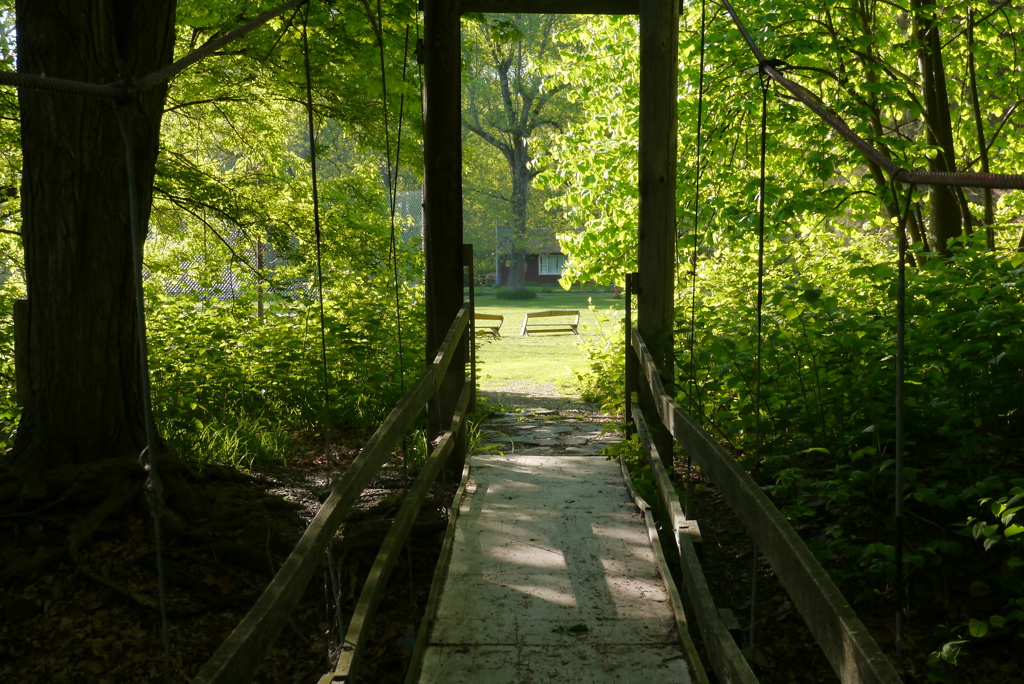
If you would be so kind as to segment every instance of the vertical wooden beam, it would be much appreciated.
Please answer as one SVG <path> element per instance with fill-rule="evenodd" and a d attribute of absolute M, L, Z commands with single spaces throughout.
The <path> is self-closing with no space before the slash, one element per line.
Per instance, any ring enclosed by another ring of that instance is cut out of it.
<path fill-rule="evenodd" d="M 459 0 L 423 0 L 424 32 L 422 56 L 424 63 L 424 219 L 426 334 L 427 362 L 432 359 L 460 308 L 463 298 L 463 256 L 461 128 L 461 40 Z M 433 438 L 449 425 L 465 378 L 466 346 L 457 354 L 428 409 L 428 430 Z M 449 466 L 461 470 L 464 451 L 457 445 Z"/>
<path fill-rule="evenodd" d="M 469 366 L 470 370 L 469 379 L 470 384 L 468 411 L 474 414 L 477 410 L 476 379 L 477 379 L 476 366 L 476 345 L 475 304 L 475 277 L 474 248 L 472 244 L 463 244 L 463 260 L 466 266 L 467 278 L 469 284 L 468 295 L 470 319 L 468 328 L 469 352 Z"/>
<path fill-rule="evenodd" d="M 652 354 L 667 390 L 671 393 L 674 383 L 674 355 L 673 316 L 676 240 L 675 186 L 677 137 L 678 0 L 640 0 L 640 110 L 639 133 L 639 230 L 638 265 L 639 277 L 638 328 Z M 654 433 L 656 446 L 669 468 L 672 460 L 672 437 L 665 429 Z M 649 393 L 641 393 L 640 406 L 647 415 L 657 415 Z"/>
<path fill-rule="evenodd" d="M 636 400 L 633 395 L 638 390 L 637 376 L 638 378 L 636 354 L 632 346 L 634 293 L 636 289 L 637 273 L 626 273 L 625 288 L 625 338 L 624 342 L 625 356 L 625 397 L 624 408 L 627 439 L 637 432 L 633 422 L 633 405 Z"/>

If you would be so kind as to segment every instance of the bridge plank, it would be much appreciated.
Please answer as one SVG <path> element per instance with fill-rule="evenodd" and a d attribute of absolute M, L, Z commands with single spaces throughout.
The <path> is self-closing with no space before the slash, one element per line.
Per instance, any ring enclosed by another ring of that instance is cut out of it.
<path fill-rule="evenodd" d="M 646 502 L 633 485 L 626 460 L 620 455 L 619 462 L 627 489 L 637 506 L 643 513 L 650 540 L 657 559 L 658 568 L 668 591 L 676 621 L 676 630 L 682 645 L 691 663 L 694 676 L 699 684 L 709 684 L 709 679 L 690 634 L 690 628 L 682 601 L 665 557 L 651 506 Z M 745 680 L 734 679 L 722 679 L 731 682 L 741 682 Z M 756 684 L 756 678 L 749 683 Z M 745 663 L 741 656 L 740 662 Z"/>
<path fill-rule="evenodd" d="M 429 642 L 436 618 L 437 607 L 450 563 L 455 542 L 456 527 L 469 482 L 470 462 L 468 458 L 464 465 L 459 487 L 453 499 L 446 533 L 439 556 L 423 617 L 419 629 L 415 646 L 403 684 L 415 684 L 420 678 L 424 654 Z"/>
<path fill-rule="evenodd" d="M 686 652 L 680 646 L 676 623 L 645 525 L 641 529 L 617 465 L 598 455 L 538 454 L 475 454 L 472 459 L 452 541 L 456 549 L 449 564 L 437 571 L 447 576 L 433 615 L 426 618 L 417 655 L 405 682 L 476 683 L 534 680 L 603 682 L 622 681 L 688 681 Z M 542 426 L 523 426 L 523 430 L 543 430 Z"/>

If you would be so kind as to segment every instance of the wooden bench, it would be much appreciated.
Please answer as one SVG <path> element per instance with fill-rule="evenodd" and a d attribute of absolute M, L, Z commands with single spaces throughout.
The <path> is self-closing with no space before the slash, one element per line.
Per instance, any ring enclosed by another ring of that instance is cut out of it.
<path fill-rule="evenodd" d="M 530 332 L 539 333 L 551 332 L 549 333 L 567 332 L 578 335 L 578 329 L 580 314 L 578 310 L 550 310 L 526 313 L 521 330 L 521 336 L 528 336 Z M 574 317 L 571 323 L 563 320 L 555 321 L 550 321 L 549 318 L 565 318 Z"/>
<path fill-rule="evenodd" d="M 500 329 L 503 322 L 503 316 L 490 314 L 478 313 L 474 313 L 474 319 L 475 331 L 477 335 L 484 334 L 488 334 L 494 337 L 500 337 Z"/>

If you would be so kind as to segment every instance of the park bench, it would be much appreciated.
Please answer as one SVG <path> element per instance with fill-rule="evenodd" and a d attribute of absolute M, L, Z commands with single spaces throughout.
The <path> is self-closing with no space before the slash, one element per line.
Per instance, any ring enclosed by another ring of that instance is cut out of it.
<path fill-rule="evenodd" d="M 521 330 L 521 336 L 527 336 L 531 333 L 549 333 L 566 332 L 578 335 L 578 328 L 580 315 L 578 310 L 550 310 L 526 313 Z M 564 319 L 568 317 L 574 317 L 572 321 L 560 320 L 552 321 L 551 318 Z"/>
<path fill-rule="evenodd" d="M 499 315 L 480 313 L 475 313 L 474 318 L 475 330 L 477 335 L 484 334 L 488 334 L 494 337 L 500 337 L 500 329 L 503 322 L 503 316 Z"/>

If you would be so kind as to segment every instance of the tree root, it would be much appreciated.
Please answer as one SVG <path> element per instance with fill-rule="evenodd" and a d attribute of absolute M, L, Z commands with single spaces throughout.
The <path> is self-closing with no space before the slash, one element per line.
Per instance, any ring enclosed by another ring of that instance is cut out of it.
<path fill-rule="evenodd" d="M 133 501 L 137 499 L 139 492 L 130 486 L 130 482 L 124 482 L 126 486 L 122 489 L 115 489 L 97 506 L 71 525 L 67 540 L 71 556 L 77 561 L 79 557 L 79 550 L 91 542 L 95 534 L 103 523 L 111 517 L 128 509 Z"/>
<path fill-rule="evenodd" d="M 47 571 L 50 565 L 70 555 L 76 561 L 97 536 L 112 532 L 133 513 L 148 521 L 154 514 L 146 500 L 146 473 L 133 458 L 115 458 L 74 466 L 64 466 L 38 472 L 11 466 L 0 468 L 0 583 L 29 580 Z M 294 505 L 263 493 L 248 476 L 227 468 L 209 468 L 200 476 L 176 459 L 161 456 L 156 465 L 162 492 L 158 513 L 165 537 L 208 548 L 217 556 L 240 567 L 272 575 L 280 558 L 290 551 L 296 528 L 302 529 Z"/>
<path fill-rule="evenodd" d="M 113 581 L 97 573 L 88 570 L 80 569 L 81 573 L 100 584 L 107 587 L 138 605 L 149 610 L 159 611 L 160 607 L 158 601 L 145 595 L 141 594 L 130 587 Z"/>

